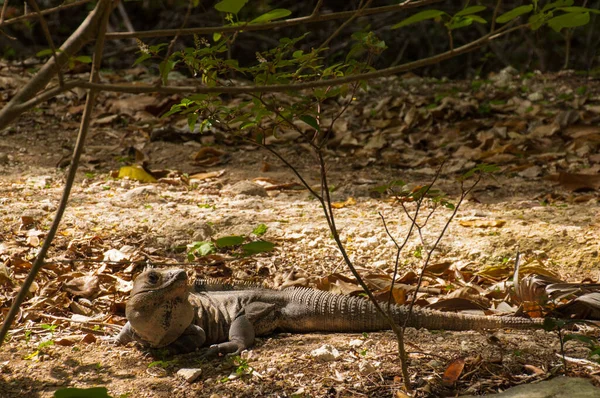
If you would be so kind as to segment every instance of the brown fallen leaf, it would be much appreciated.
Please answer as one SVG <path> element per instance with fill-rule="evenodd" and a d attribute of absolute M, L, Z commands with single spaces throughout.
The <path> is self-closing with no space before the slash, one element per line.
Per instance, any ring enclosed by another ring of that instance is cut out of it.
<path fill-rule="evenodd" d="M 197 152 L 192 156 L 192 160 L 197 164 L 205 166 L 215 166 L 226 162 L 229 158 L 228 154 L 225 152 L 213 147 L 203 147 Z"/>
<path fill-rule="evenodd" d="M 84 343 L 89 344 L 97 341 L 96 337 L 92 333 L 88 333 L 84 335 L 79 334 L 63 336 L 59 338 L 54 340 L 54 343 L 61 346 L 71 346 L 77 343 Z"/>
<path fill-rule="evenodd" d="M 99 285 L 99 280 L 98 276 L 94 275 L 86 275 L 77 277 L 67 281 L 63 283 L 63 289 L 68 292 L 76 296 L 87 298 L 94 298 L 100 292 Z M 68 275 L 64 275 L 63 278 L 67 276 Z"/>
<path fill-rule="evenodd" d="M 540 376 L 544 375 L 545 373 L 545 371 L 538 367 L 533 365 L 526 364 L 522 366 L 528 373 L 533 374 Z"/>
<path fill-rule="evenodd" d="M 591 190 L 596 190 L 600 188 L 600 175 L 596 174 L 563 173 L 560 173 L 558 177 L 558 181 L 560 185 L 567 189 L 572 191 Z"/>
<path fill-rule="evenodd" d="M 217 178 L 225 174 L 225 169 L 220 170 L 202 173 L 197 173 L 190 176 L 190 182 L 200 181 L 213 178 Z"/>
<path fill-rule="evenodd" d="M 476 219 L 474 220 L 459 220 L 459 224 L 464 227 L 479 228 L 502 227 L 506 224 L 506 220 L 488 220 Z"/>
<path fill-rule="evenodd" d="M 460 376 L 464 368 L 465 362 L 464 358 L 457 358 L 450 363 L 447 367 L 442 377 L 442 384 L 447 387 L 454 385 Z"/>

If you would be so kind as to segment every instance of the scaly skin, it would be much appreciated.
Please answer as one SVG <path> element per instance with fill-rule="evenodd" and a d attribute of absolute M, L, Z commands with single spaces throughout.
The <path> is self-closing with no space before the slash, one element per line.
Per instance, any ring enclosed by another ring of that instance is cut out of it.
<path fill-rule="evenodd" d="M 247 285 L 231 286 L 198 282 L 193 289 L 188 288 L 185 271 L 176 269 L 155 270 L 150 268 L 136 278 L 126 312 L 128 321 L 116 340 L 121 343 L 136 340 L 152 347 L 165 347 L 176 353 L 191 352 L 204 346 L 211 346 L 204 355 L 227 354 L 238 354 L 253 344 L 255 337 L 278 331 L 297 333 L 324 332 L 369 332 L 389 329 L 387 322 L 376 310 L 371 302 L 362 298 L 338 295 L 306 288 L 295 288 L 278 291 Z M 538 327 L 543 324 L 543 319 L 472 315 L 435 311 L 415 308 L 406 326 L 418 328 L 453 330 L 509 329 L 524 329 Z M 400 325 L 404 324 L 408 311 L 407 307 L 392 305 L 390 309 L 393 319 Z"/>

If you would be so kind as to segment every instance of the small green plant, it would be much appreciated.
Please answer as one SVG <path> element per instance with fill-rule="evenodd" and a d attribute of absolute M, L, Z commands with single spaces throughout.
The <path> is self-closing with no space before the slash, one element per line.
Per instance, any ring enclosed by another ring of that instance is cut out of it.
<path fill-rule="evenodd" d="M 235 255 L 242 256 L 248 256 L 272 251 L 276 247 L 274 243 L 263 240 L 259 240 L 251 241 L 248 236 L 240 235 L 223 236 L 213 241 L 204 241 L 194 242 L 188 246 L 188 250 L 187 255 L 188 261 L 193 261 L 198 257 L 202 257 L 222 251 L 231 252 Z M 266 233 L 268 229 L 265 224 L 259 224 L 251 233 L 258 238 Z"/>
<path fill-rule="evenodd" d="M 165 369 L 167 369 L 173 367 L 178 363 L 178 359 L 175 359 L 171 360 L 162 360 L 154 361 L 149 364 L 148 363 L 148 368 L 159 367 Z"/>
<path fill-rule="evenodd" d="M 423 255 L 423 248 L 422 246 L 418 246 L 413 253 L 414 257 L 420 259 L 422 259 Z"/>
<path fill-rule="evenodd" d="M 267 232 L 268 228 L 265 224 L 260 224 L 251 232 L 255 235 L 259 237 L 263 235 Z"/>
<path fill-rule="evenodd" d="M 588 336 L 580 334 L 571 333 L 565 335 L 563 340 L 563 344 L 569 341 L 578 341 L 585 344 L 588 350 L 589 350 L 588 354 L 588 358 L 596 363 L 600 363 L 600 345 L 598 345 L 596 340 Z"/>
<path fill-rule="evenodd" d="M 113 398 L 108 394 L 108 390 L 104 387 L 94 387 L 92 388 L 63 388 L 56 390 L 53 396 L 55 398 Z M 126 397 L 130 395 L 128 394 L 126 395 L 121 395 L 118 397 Z"/>

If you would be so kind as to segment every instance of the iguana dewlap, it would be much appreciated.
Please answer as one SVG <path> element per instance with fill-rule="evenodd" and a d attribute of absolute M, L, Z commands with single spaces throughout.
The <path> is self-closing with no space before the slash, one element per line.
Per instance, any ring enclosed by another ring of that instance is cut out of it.
<path fill-rule="evenodd" d="M 213 285 L 200 282 L 190 289 L 185 271 L 176 269 L 151 269 L 143 272 L 136 278 L 126 310 L 127 323 L 117 337 L 117 342 L 124 343 L 134 340 L 153 347 L 166 347 L 177 353 L 191 352 L 203 346 L 211 346 L 211 354 L 238 353 L 253 345 L 255 337 L 278 331 L 297 333 L 322 332 L 368 332 L 389 329 L 387 322 L 377 311 L 369 300 L 305 288 L 291 288 L 280 291 L 248 286 Z M 521 329 L 540 326 L 544 320 L 512 317 L 485 316 L 444 312 L 414 308 L 407 326 L 418 328 L 453 330 L 469 330 L 506 328 Z M 396 323 L 403 324 L 408 312 L 407 307 L 393 305 L 389 308 Z"/>

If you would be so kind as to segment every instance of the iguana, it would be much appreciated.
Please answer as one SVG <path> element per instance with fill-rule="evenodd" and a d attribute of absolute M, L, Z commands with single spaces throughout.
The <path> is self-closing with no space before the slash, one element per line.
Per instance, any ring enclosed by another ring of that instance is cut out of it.
<path fill-rule="evenodd" d="M 203 355 L 231 354 L 236 355 L 253 345 L 255 337 L 269 334 L 277 330 L 295 333 L 324 332 L 368 332 L 389 329 L 386 319 L 378 313 L 372 303 L 364 298 L 347 296 L 306 288 L 290 288 L 279 291 L 248 285 L 214 285 L 203 282 L 196 282 L 193 287 L 189 287 L 186 272 L 179 269 L 147 269 L 135 279 L 126 310 L 127 323 L 116 338 L 117 343 L 126 343 L 134 340 L 154 348 L 165 347 L 172 353 L 182 353 L 191 352 L 204 346 L 210 346 Z M 455 330 L 497 329 L 502 328 L 522 329 L 540 326 L 544 320 L 503 316 L 487 316 L 444 312 L 414 308 L 407 325 L 416 328 Z M 403 324 L 408 312 L 407 306 L 390 305 L 395 322 Z"/>

